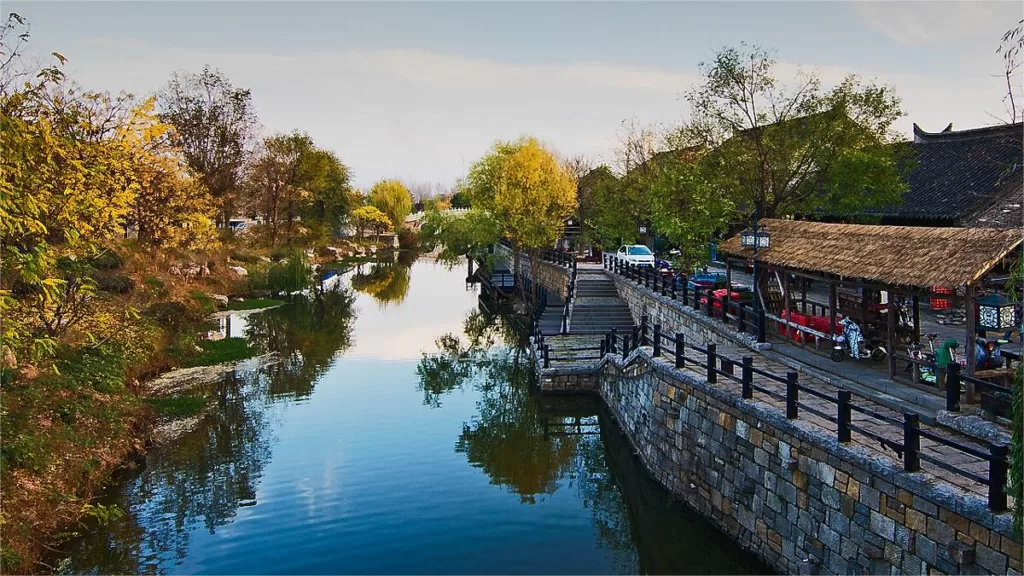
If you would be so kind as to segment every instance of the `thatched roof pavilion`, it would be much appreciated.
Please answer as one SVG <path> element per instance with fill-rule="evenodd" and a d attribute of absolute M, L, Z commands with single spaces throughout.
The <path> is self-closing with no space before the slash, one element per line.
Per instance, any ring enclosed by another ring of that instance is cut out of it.
<path fill-rule="evenodd" d="M 893 286 L 925 288 L 939 286 L 952 288 L 977 282 L 988 271 L 1022 242 L 1024 229 L 942 228 L 842 224 L 766 219 L 760 222 L 760 227 L 771 235 L 770 247 L 758 251 L 758 261 L 772 266 L 816 272 L 854 279 L 862 279 Z M 747 259 L 752 258 L 754 250 L 740 246 L 740 235 L 735 235 L 720 246 L 722 252 Z"/>
<path fill-rule="evenodd" d="M 956 299 L 966 309 L 966 342 L 973 342 L 975 327 L 974 300 L 983 277 L 1020 246 L 1024 237 L 1024 229 L 962 228 L 945 228 L 844 224 L 766 219 L 760 222 L 760 230 L 770 233 L 770 246 L 757 251 L 757 262 L 776 274 L 783 293 L 782 317 L 791 318 L 790 274 L 795 275 L 803 291 L 802 307 L 806 314 L 808 278 L 828 282 L 830 292 L 827 313 L 834 334 L 838 308 L 844 308 L 843 313 L 866 322 L 869 292 L 876 297 L 882 292 L 903 294 L 913 299 L 913 342 L 920 342 L 919 296 L 934 288 L 964 289 L 965 297 Z M 741 246 L 741 234 L 722 242 L 718 251 L 749 263 L 754 257 L 753 249 Z M 896 345 L 895 306 L 888 306 L 886 322 L 890 378 L 896 376 L 894 349 Z M 859 288 L 861 295 L 851 309 L 851 297 L 836 294 L 840 284 Z M 967 374 L 974 375 L 974 353 L 967 355 Z M 772 317 L 784 327 L 793 327 L 792 322 L 779 317 Z M 731 275 L 731 261 L 727 258 L 727 275 Z M 758 283 L 758 298 L 765 298 Z"/>

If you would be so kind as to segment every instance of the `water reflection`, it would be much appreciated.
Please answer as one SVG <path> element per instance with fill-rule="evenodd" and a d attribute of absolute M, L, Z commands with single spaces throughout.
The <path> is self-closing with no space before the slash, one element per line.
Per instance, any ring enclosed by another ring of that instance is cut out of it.
<path fill-rule="evenodd" d="M 277 438 L 273 432 L 278 423 L 274 400 L 279 397 L 293 398 L 308 396 L 331 360 L 350 344 L 353 298 L 349 290 L 337 288 L 307 297 L 298 297 L 288 305 L 245 316 L 246 335 L 261 351 L 277 353 L 282 361 L 244 374 L 230 373 L 210 391 L 213 404 L 193 429 L 175 441 L 150 452 L 144 470 L 128 476 L 122 490 L 105 498 L 107 504 L 117 504 L 130 513 L 127 519 L 114 525 L 95 529 L 86 537 L 71 543 L 61 570 L 68 572 L 121 573 L 162 573 L 188 556 L 190 542 L 198 528 L 210 535 L 231 522 L 242 508 L 256 504 L 257 489 Z"/>
<path fill-rule="evenodd" d="M 278 353 L 280 364 L 231 376 L 211 391 L 216 403 L 193 431 L 171 445 L 151 451 L 144 469 L 127 475 L 104 503 L 118 503 L 130 513 L 126 521 L 98 528 L 66 547 L 72 558 L 62 565 L 64 571 L 106 573 L 520 573 L 765 572 L 697 517 L 672 503 L 636 464 L 628 444 L 609 432 L 616 429 L 593 398 L 537 396 L 525 346 L 524 320 L 497 301 L 467 291 L 463 274 L 423 260 L 414 265 L 415 280 L 404 302 L 384 308 L 374 296 L 333 290 L 246 317 L 245 334 L 261 349 Z"/>
<path fill-rule="evenodd" d="M 562 489 L 572 489 L 590 512 L 598 546 L 603 549 L 615 572 L 650 574 L 730 574 L 769 573 L 768 568 L 737 548 L 734 543 L 652 480 L 637 460 L 627 438 L 620 432 L 598 397 L 537 396 L 534 374 L 523 346 L 524 330 L 521 321 L 506 306 L 492 314 L 483 297 L 480 308 L 468 314 L 463 325 L 466 341 L 450 333 L 437 338 L 438 353 L 424 354 L 417 369 L 425 404 L 437 408 L 446 394 L 470 386 L 479 394 L 474 417 L 464 424 L 454 451 L 465 455 L 470 464 L 483 470 L 492 482 L 517 495 L 521 504 L 534 505 Z"/>
<path fill-rule="evenodd" d="M 410 252 L 399 252 L 395 262 L 380 262 L 358 266 L 356 272 L 351 278 L 351 284 L 354 289 L 372 296 L 382 307 L 403 302 L 408 293 L 410 278 L 410 267 L 415 258 L 415 254 Z"/>

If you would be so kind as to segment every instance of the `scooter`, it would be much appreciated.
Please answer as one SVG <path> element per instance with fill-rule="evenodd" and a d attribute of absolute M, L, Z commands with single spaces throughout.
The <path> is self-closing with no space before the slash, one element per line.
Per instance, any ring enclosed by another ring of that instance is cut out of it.
<path fill-rule="evenodd" d="M 879 339 L 873 338 L 865 342 L 861 329 L 851 318 L 847 317 L 839 321 L 842 331 L 836 338 L 830 357 L 834 362 L 841 362 L 848 356 L 858 360 L 870 358 L 875 361 L 884 360 L 887 356 L 887 351 Z"/>
<path fill-rule="evenodd" d="M 929 351 L 924 351 L 922 344 L 914 344 L 908 350 L 908 355 L 914 360 L 934 365 L 936 356 L 935 353 L 934 343 L 938 336 L 938 333 L 929 333 L 927 336 L 929 347 Z M 930 367 L 921 367 L 919 374 L 921 380 L 925 382 L 933 384 L 936 382 L 937 376 L 934 369 Z M 911 372 L 915 363 L 911 362 L 905 367 L 905 372 Z"/>

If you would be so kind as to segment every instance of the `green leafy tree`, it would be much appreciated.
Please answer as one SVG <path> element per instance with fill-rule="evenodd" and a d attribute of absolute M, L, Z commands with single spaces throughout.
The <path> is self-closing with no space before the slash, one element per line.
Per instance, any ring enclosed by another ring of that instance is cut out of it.
<path fill-rule="evenodd" d="M 404 184 L 397 180 L 381 180 L 373 185 L 368 196 L 369 203 L 377 208 L 387 216 L 396 230 L 404 224 L 406 218 L 411 212 L 413 203 L 411 194 Z"/>
<path fill-rule="evenodd" d="M 478 210 L 472 209 L 463 214 L 456 214 L 429 210 L 424 216 L 420 232 L 420 244 L 423 250 L 428 251 L 438 250 L 436 260 L 452 267 L 459 262 L 464 255 L 476 260 L 486 260 L 488 256 L 487 247 L 497 242 L 501 235 L 501 228 L 497 221 L 488 213 Z"/>
<path fill-rule="evenodd" d="M 893 123 L 902 115 L 900 101 L 891 88 L 868 83 L 851 75 L 830 91 L 824 91 L 815 73 L 800 73 L 793 83 L 776 78 L 776 59 L 764 48 L 742 46 L 720 50 L 710 62 L 700 63 L 700 82 L 687 95 L 692 120 L 679 131 L 688 143 L 709 151 L 700 162 L 709 185 L 731 199 L 744 217 L 756 211 L 764 218 L 825 211 L 838 214 L 854 213 L 867 208 L 880 208 L 897 201 L 905 188 L 897 163 Z"/>
<path fill-rule="evenodd" d="M 575 178 L 559 161 L 534 138 L 524 138 L 514 142 L 497 142 L 490 153 L 475 163 L 471 169 L 466 184 L 473 206 L 489 214 L 501 227 L 502 235 L 511 241 L 517 252 L 521 249 L 531 255 L 531 274 L 536 277 L 540 251 L 553 245 L 565 220 L 576 209 L 576 191 Z M 537 298 L 535 292 L 530 299 Z M 516 273 L 519 267 L 516 261 Z"/>

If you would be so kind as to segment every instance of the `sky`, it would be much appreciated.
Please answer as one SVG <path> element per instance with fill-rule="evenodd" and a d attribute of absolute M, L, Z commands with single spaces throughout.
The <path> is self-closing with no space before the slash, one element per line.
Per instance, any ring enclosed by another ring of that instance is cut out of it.
<path fill-rule="evenodd" d="M 894 87 L 906 113 L 895 129 L 910 138 L 913 122 L 930 131 L 979 127 L 1002 122 L 1007 117 L 1001 57 L 995 53 L 1002 35 L 1024 16 L 1021 2 L 525 2 L 306 2 L 282 1 L 75 2 L 3 1 L 2 13 L 16 12 L 31 21 L 30 53 L 61 52 L 70 75 L 88 89 L 150 94 L 161 88 L 174 70 L 197 71 L 207 64 L 225 73 L 235 86 L 250 88 L 264 134 L 297 130 L 309 133 L 319 146 L 335 151 L 352 172 L 355 186 L 367 188 L 382 177 L 449 186 L 497 140 L 533 135 L 564 156 L 582 155 L 596 163 L 611 163 L 624 120 L 670 127 L 685 118 L 684 92 L 695 84 L 698 63 L 711 58 L 717 49 L 745 42 L 777 50 L 779 78 L 792 78 L 799 68 L 817 71 L 826 87 L 853 73 Z"/>

